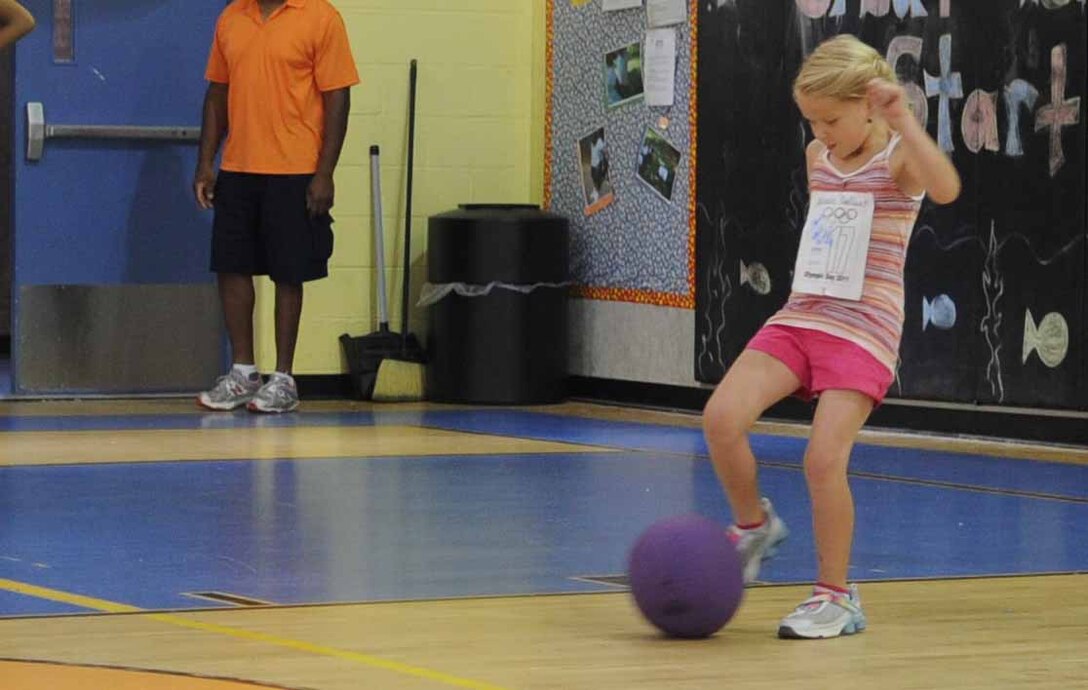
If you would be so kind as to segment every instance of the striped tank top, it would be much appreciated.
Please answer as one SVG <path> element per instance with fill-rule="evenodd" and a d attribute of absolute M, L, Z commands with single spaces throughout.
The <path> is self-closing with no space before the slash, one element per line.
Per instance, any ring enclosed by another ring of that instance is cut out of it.
<path fill-rule="evenodd" d="M 887 147 L 856 171 L 844 174 L 835 168 L 826 149 L 818 156 L 809 175 L 810 191 L 856 192 L 873 194 L 875 202 L 871 238 L 867 257 L 862 295 L 859 301 L 793 292 L 782 309 L 770 318 L 766 323 L 817 330 L 849 341 L 865 349 L 892 372 L 896 371 L 904 317 L 904 270 L 909 241 L 924 196 L 910 197 L 900 190 L 891 173 L 889 162 L 900 137 L 896 134 L 892 136 Z"/>

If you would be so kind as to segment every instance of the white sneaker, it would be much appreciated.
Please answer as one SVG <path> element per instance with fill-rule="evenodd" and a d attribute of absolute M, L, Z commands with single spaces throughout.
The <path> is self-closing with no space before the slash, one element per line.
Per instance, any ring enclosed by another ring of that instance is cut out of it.
<path fill-rule="evenodd" d="M 867 622 L 861 607 L 857 586 L 851 584 L 848 595 L 817 588 L 812 597 L 803 602 L 790 614 L 781 621 L 778 631 L 779 638 L 796 639 L 821 639 L 853 634 L 861 632 L 866 628 Z"/>
<path fill-rule="evenodd" d="M 271 413 L 280 413 L 291 412 L 297 409 L 299 405 L 299 398 L 295 381 L 293 377 L 276 373 L 272 375 L 247 404 L 247 409 L 252 412 Z"/>
<path fill-rule="evenodd" d="M 753 529 L 740 529 L 734 525 L 729 528 L 729 534 L 741 556 L 744 583 L 749 584 L 757 579 L 763 560 L 772 557 L 777 551 L 779 544 L 787 538 L 789 531 L 784 523 L 775 511 L 769 499 L 762 497 L 761 502 L 765 515 L 764 525 Z"/>

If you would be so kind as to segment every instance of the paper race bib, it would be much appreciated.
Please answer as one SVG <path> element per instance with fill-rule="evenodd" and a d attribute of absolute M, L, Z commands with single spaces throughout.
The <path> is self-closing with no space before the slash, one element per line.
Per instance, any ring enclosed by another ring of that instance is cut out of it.
<path fill-rule="evenodd" d="M 866 265 L 872 227 L 875 201 L 872 194 L 856 192 L 834 192 L 818 191 L 811 194 L 809 212 L 802 235 L 794 270 L 793 291 L 852 300 L 860 300 L 863 291 Z"/>

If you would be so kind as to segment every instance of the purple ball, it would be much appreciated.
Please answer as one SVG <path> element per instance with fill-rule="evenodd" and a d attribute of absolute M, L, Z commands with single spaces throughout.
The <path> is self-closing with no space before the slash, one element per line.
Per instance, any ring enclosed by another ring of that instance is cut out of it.
<path fill-rule="evenodd" d="M 631 592 L 638 607 L 647 620 L 667 635 L 683 638 L 700 638 L 712 635 L 722 628 L 734 615 L 743 599 L 744 589 L 742 570 L 738 553 L 723 526 L 705 518 L 691 515 L 668 518 L 656 522 L 643 532 L 632 548 L 628 561 Z"/>

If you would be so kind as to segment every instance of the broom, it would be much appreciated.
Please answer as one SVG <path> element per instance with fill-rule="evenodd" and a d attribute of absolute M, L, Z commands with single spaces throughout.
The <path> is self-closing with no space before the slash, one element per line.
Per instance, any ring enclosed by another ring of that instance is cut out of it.
<path fill-rule="evenodd" d="M 409 318 L 408 314 L 410 289 L 412 204 L 417 75 L 417 62 L 414 58 L 410 63 L 409 125 L 407 159 L 407 180 L 404 243 L 404 264 L 402 280 L 401 329 L 399 349 L 383 357 L 379 362 L 372 398 L 376 401 L 406 401 L 423 399 L 424 390 L 424 352 L 416 337 L 409 332 Z"/>
<path fill-rule="evenodd" d="M 389 330 L 385 274 L 383 213 L 380 174 L 380 149 L 376 145 L 370 147 L 372 212 L 372 222 L 377 262 L 377 280 L 379 315 L 379 330 L 357 338 L 343 333 L 339 339 L 349 366 L 349 373 L 357 396 L 363 399 L 370 399 L 374 391 L 381 362 L 386 358 L 399 354 L 404 347 L 404 337 Z"/>

